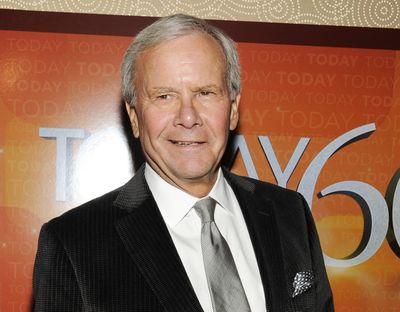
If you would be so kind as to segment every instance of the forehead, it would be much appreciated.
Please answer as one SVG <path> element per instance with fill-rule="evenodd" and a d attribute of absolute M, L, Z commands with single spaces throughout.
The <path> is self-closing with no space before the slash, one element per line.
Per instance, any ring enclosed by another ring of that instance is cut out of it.
<path fill-rule="evenodd" d="M 157 63 L 161 60 L 178 58 L 180 56 L 185 56 L 192 57 L 194 61 L 207 59 L 212 62 L 222 65 L 226 62 L 222 47 L 219 44 L 213 37 L 205 33 L 197 31 L 192 31 L 175 38 L 164 40 L 140 53 L 137 59 L 137 67 L 151 63 Z"/>

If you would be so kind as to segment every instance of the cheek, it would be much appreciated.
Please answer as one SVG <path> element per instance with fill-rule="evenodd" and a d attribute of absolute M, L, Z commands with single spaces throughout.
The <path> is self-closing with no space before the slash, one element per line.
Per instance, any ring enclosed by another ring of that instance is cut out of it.
<path fill-rule="evenodd" d="M 230 121 L 229 117 L 226 115 L 226 111 L 222 112 L 220 112 L 213 114 L 211 118 L 209 118 L 209 126 L 214 134 L 215 138 L 218 140 L 223 140 L 228 134 L 229 133 Z"/>
<path fill-rule="evenodd" d="M 160 136 L 160 135 L 167 126 L 168 124 L 168 116 L 157 111 L 148 109 L 142 114 L 141 123 L 142 133 L 151 138 L 155 138 Z"/>
<path fill-rule="evenodd" d="M 220 125 L 221 128 L 229 128 L 231 114 L 230 105 L 229 107 L 225 107 L 218 110 L 220 111 L 215 112 L 212 114 L 214 121 L 214 123 Z"/>

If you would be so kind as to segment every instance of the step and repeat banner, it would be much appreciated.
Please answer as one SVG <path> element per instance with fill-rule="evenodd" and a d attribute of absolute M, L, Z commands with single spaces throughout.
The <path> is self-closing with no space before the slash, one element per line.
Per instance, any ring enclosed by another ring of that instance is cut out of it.
<path fill-rule="evenodd" d="M 243 88 L 239 129 L 233 136 L 227 162 L 234 172 L 264 180 L 301 192 L 309 203 L 316 222 L 333 291 L 337 311 L 400 311 L 400 99 L 400 52 L 393 49 L 306 45 L 287 43 L 268 43 L 268 33 L 263 33 L 264 40 L 238 40 L 242 69 Z M 121 185 L 135 173 L 134 161 L 137 145 L 129 139 L 120 95 L 119 68 L 125 50 L 133 36 L 53 32 L 7 29 L 0 32 L 0 311 L 29 311 L 31 302 L 31 278 L 39 231 L 43 223 L 82 203 Z M 108 27 L 105 22 L 97 27 Z M 107 17 L 103 16 L 98 19 L 107 21 Z"/>

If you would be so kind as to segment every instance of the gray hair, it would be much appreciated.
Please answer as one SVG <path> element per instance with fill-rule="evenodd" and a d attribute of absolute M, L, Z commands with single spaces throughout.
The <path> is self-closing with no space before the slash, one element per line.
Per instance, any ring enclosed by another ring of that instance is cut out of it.
<path fill-rule="evenodd" d="M 183 14 L 176 14 L 161 18 L 138 33 L 126 51 L 121 68 L 122 88 L 122 95 L 125 102 L 134 105 L 137 99 L 135 80 L 135 69 L 137 60 L 140 54 L 146 50 L 164 41 L 170 40 L 187 34 L 194 31 L 198 31 L 209 35 L 215 40 L 222 50 L 225 57 L 225 79 L 231 101 L 235 99 L 240 92 L 241 88 L 239 59 L 235 42 L 221 30 L 209 24 L 203 20 L 195 17 Z"/>

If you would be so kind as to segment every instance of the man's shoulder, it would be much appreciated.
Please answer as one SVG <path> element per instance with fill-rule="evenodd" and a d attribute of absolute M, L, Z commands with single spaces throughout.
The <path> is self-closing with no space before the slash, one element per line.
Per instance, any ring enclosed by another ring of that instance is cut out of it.
<path fill-rule="evenodd" d="M 130 181 L 121 187 L 85 203 L 68 211 L 57 217 L 52 219 L 43 225 L 40 235 L 42 241 L 47 243 L 52 242 L 55 244 L 61 244 L 65 250 L 72 253 L 77 252 L 81 253 L 84 250 L 90 250 L 97 247 L 96 251 L 116 243 L 118 235 L 117 232 L 117 226 L 119 221 L 128 215 L 129 212 L 118 204 L 118 198 L 125 192 L 127 187 L 131 189 Z"/>
<path fill-rule="evenodd" d="M 279 186 L 279 185 L 253 178 L 236 174 L 225 170 L 225 176 L 229 183 L 253 193 L 256 195 L 259 194 L 266 194 L 271 197 L 276 198 L 287 198 L 285 197 L 294 198 L 298 198 L 302 196 L 296 191 Z"/>
<path fill-rule="evenodd" d="M 145 196 L 141 193 L 146 193 L 147 196 L 143 175 L 143 170 L 139 169 L 131 179 L 126 183 L 118 188 L 69 210 L 63 214 L 47 222 L 53 226 L 69 226 L 73 225 L 86 226 L 94 224 L 97 222 L 104 223 L 109 223 L 118 218 L 118 216 L 126 214 L 126 210 L 123 209 L 127 202 L 134 200 L 141 196 Z"/>
<path fill-rule="evenodd" d="M 66 227 L 85 226 L 90 223 L 92 224 L 100 219 L 109 219 L 113 215 L 117 213 L 118 208 L 114 206 L 114 202 L 120 193 L 121 187 L 80 205 L 67 211 L 61 215 L 52 219 L 47 223 L 54 227 L 58 228 L 61 227 Z"/>
<path fill-rule="evenodd" d="M 298 224 L 306 224 L 306 218 L 309 210 L 307 202 L 301 194 L 294 190 L 288 189 L 272 183 L 230 173 L 226 177 L 236 195 L 242 202 L 246 203 L 247 211 L 258 211 L 262 206 L 266 213 L 273 212 L 280 224 L 285 224 L 288 226 L 293 226 L 293 222 L 298 222 Z"/>

